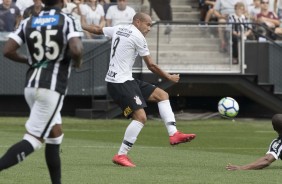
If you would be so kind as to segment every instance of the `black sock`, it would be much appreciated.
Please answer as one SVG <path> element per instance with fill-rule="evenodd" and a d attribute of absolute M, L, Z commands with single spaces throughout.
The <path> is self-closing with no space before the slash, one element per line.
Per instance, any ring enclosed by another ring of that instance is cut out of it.
<path fill-rule="evenodd" d="M 32 146 L 28 141 L 24 140 L 23 140 L 19 142 L 10 147 L 0 160 L 0 171 L 8 168 L 12 166 L 17 164 L 25 159 L 25 157 L 26 157 L 34 151 L 33 147 Z"/>
<path fill-rule="evenodd" d="M 60 151 L 60 145 L 50 144 L 46 144 L 45 153 L 45 157 L 46 161 L 49 171 L 52 183 L 53 184 L 61 184 L 61 162 L 59 153 Z"/>

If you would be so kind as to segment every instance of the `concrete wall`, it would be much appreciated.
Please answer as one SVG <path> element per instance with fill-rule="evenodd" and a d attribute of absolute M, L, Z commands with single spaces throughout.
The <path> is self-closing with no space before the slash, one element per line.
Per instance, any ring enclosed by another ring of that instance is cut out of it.
<path fill-rule="evenodd" d="M 87 39 L 84 43 L 84 55 L 83 60 L 84 62 L 81 69 L 73 69 L 69 82 L 68 95 L 89 95 L 93 94 L 98 95 L 106 95 L 105 84 L 106 84 L 104 80 L 105 76 L 108 66 L 110 51 L 110 43 L 105 40 L 87 41 Z M 29 66 L 22 64 L 16 63 L 4 58 L 2 53 L 0 53 L 0 91 L 0 95 L 22 95 L 25 82 L 25 74 Z M 3 50 L 4 42 L 3 40 L 0 44 L 0 49 Z M 26 53 L 25 51 L 25 47 L 20 49 L 20 52 Z"/>

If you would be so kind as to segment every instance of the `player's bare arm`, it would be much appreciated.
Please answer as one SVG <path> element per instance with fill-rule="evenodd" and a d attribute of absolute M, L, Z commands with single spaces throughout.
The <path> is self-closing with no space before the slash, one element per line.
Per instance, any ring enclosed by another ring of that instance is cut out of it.
<path fill-rule="evenodd" d="M 87 25 L 86 23 L 82 22 L 82 29 L 91 33 L 92 33 L 100 35 L 104 33 L 103 32 L 102 28 L 98 26 L 93 24 L 91 25 Z"/>
<path fill-rule="evenodd" d="M 249 164 L 243 165 L 241 166 L 229 164 L 226 167 L 226 169 L 231 171 L 238 170 L 255 170 L 262 169 L 269 166 L 273 162 L 276 160 L 273 155 L 269 154 L 266 154 L 266 155 Z"/>
<path fill-rule="evenodd" d="M 8 58 L 13 61 L 21 63 L 28 64 L 28 60 L 26 56 L 19 53 L 17 51 L 20 46 L 17 42 L 10 38 L 9 38 L 7 42 L 6 42 L 4 46 L 3 55 L 7 58 Z"/>
<path fill-rule="evenodd" d="M 74 37 L 69 40 L 69 46 L 72 59 L 74 61 L 74 65 L 72 65 L 76 68 L 79 68 L 81 66 L 82 60 L 82 54 L 83 46 L 81 41 L 78 37 Z"/>
<path fill-rule="evenodd" d="M 151 57 L 149 54 L 148 56 L 144 56 L 143 58 L 149 70 L 163 78 L 176 83 L 179 82 L 180 76 L 179 78 L 179 74 L 170 74 L 162 70 L 158 65 L 153 62 Z"/>

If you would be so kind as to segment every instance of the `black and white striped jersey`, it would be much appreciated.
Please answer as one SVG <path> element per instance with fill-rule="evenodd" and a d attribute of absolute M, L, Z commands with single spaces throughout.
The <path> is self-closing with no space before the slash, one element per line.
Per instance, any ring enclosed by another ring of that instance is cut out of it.
<path fill-rule="evenodd" d="M 267 154 L 271 154 L 275 157 L 276 161 L 278 159 L 282 159 L 282 136 L 278 137 L 278 138 L 273 140 L 270 145 Z"/>
<path fill-rule="evenodd" d="M 9 35 L 9 38 L 13 39 L 20 45 L 26 42 L 30 68 L 27 72 L 26 79 L 26 87 L 41 88 L 45 88 L 65 94 L 67 89 L 68 79 L 70 75 L 72 63 L 71 58 L 69 53 L 68 40 L 73 37 L 81 37 L 83 33 L 79 20 L 76 19 L 70 15 L 62 13 L 60 8 L 47 8 L 47 7 L 42 10 L 38 16 L 33 16 L 22 21 L 17 30 Z"/>

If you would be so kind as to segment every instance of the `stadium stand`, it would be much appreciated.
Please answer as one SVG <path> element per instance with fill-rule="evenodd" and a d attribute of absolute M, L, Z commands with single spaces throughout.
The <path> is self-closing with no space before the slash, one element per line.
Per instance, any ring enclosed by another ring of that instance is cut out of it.
<path fill-rule="evenodd" d="M 253 115 L 249 111 L 255 111 L 259 109 L 264 112 L 259 115 L 264 115 L 282 111 L 281 101 L 282 87 L 282 82 L 279 78 L 281 69 L 280 59 L 282 54 L 281 49 L 281 43 L 268 41 L 269 42 L 246 41 L 243 50 L 244 52 L 240 52 L 240 60 L 238 65 L 233 65 L 232 60 L 231 43 L 229 49 L 224 53 L 220 52 L 220 46 L 217 31 L 218 25 L 214 24 L 206 25 L 199 24 L 200 17 L 200 13 L 197 0 L 183 0 L 171 1 L 172 10 L 173 14 L 172 31 L 169 35 L 164 35 L 164 31 L 166 27 L 164 22 L 160 22 L 154 12 L 150 7 L 148 0 L 128 0 L 128 3 L 137 11 L 142 11 L 147 13 L 151 13 L 154 21 L 151 32 L 147 35 L 147 39 L 153 59 L 164 69 L 172 73 L 181 73 L 181 82 L 175 86 L 152 75 L 141 62 L 134 66 L 136 77 L 140 77 L 161 87 L 170 93 L 171 97 L 175 99 L 175 107 L 182 108 L 195 108 L 211 110 L 215 109 L 217 101 L 223 96 L 234 96 L 239 102 L 239 104 L 247 104 L 248 110 L 248 115 Z M 76 115 L 77 117 L 94 118 L 110 118 L 118 116 L 120 112 L 108 97 L 104 77 L 107 70 L 107 63 L 109 55 L 110 43 L 105 39 L 99 40 L 84 40 L 85 50 L 84 63 L 81 69 L 77 70 L 72 73 L 69 87 L 68 96 L 65 101 L 63 112 L 69 115 Z M 5 115 L 18 113 L 24 114 L 26 106 L 22 105 L 18 112 L 12 112 L 13 108 L 10 104 L 17 103 L 22 94 L 22 87 L 24 84 L 25 67 L 17 66 L 1 57 L 0 68 L 1 77 L 6 79 L 0 81 L 0 97 L 1 103 L 0 110 L 0 114 Z M 226 28 L 226 34 L 230 36 L 230 26 Z M 5 39 L 5 32 L 0 47 L 1 48 Z M 240 112 L 239 116 L 244 114 L 244 107 Z M 226 36 L 230 43 L 230 37 Z"/>

